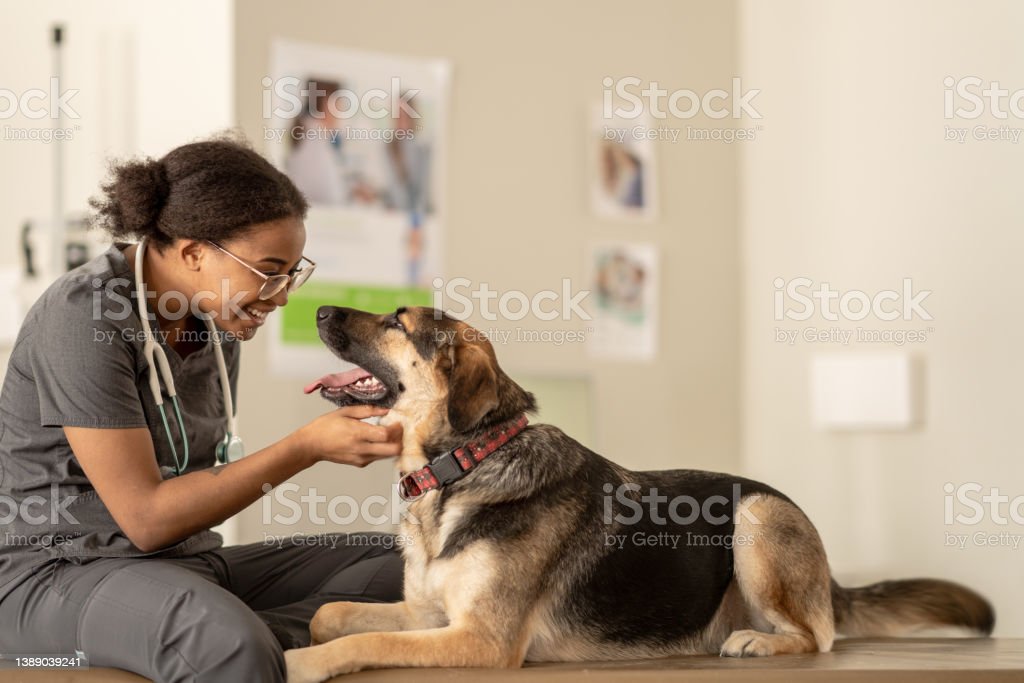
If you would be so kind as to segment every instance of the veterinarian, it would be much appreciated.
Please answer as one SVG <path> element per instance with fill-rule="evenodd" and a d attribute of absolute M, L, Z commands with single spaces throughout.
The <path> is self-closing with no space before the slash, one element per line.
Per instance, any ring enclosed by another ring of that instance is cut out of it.
<path fill-rule="evenodd" d="M 240 347 L 311 273 L 315 263 L 304 257 L 306 201 L 290 180 L 247 146 L 227 138 L 180 146 L 159 160 L 134 160 L 115 165 L 101 196 L 93 200 L 97 221 L 116 241 L 108 251 L 57 280 L 30 310 L 16 341 L 0 398 L 0 652 L 7 654 L 85 654 L 90 665 L 123 668 L 158 681 L 284 681 L 284 649 L 309 645 L 308 624 L 319 605 L 337 600 L 391 602 L 402 598 L 402 561 L 387 534 L 325 534 L 323 541 L 226 546 L 211 528 L 257 501 L 266 491 L 319 461 L 361 466 L 400 453 L 401 430 L 361 422 L 386 410 L 352 406 L 332 411 L 270 445 L 241 458 L 243 447 L 233 427 Z M 240 401 L 270 411 L 289 396 L 245 394 Z M 147 326 L 139 308 L 153 315 Z"/>

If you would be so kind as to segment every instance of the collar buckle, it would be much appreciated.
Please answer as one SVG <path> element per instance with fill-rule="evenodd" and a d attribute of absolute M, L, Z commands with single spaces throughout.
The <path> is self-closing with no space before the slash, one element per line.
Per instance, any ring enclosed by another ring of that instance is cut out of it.
<path fill-rule="evenodd" d="M 404 501 L 411 502 L 421 498 L 427 491 L 445 486 L 465 476 L 466 472 L 460 466 L 453 449 L 432 460 L 427 466 L 416 471 L 407 473 L 398 480 L 398 491 L 400 496 Z M 427 468 L 437 482 L 437 486 L 421 486 L 415 475 L 422 474 Z"/>
<path fill-rule="evenodd" d="M 429 467 L 432 473 L 437 480 L 440 486 L 445 486 L 463 477 L 467 473 L 462 468 L 455 455 L 453 449 L 436 458 L 429 463 Z"/>

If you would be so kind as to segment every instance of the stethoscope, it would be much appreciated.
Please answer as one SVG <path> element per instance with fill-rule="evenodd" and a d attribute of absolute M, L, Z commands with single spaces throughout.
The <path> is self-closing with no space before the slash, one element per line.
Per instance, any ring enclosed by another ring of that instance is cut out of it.
<path fill-rule="evenodd" d="M 175 463 L 175 475 L 179 475 L 187 468 L 189 456 L 189 444 L 169 364 L 163 348 L 155 342 L 150 328 L 143 278 L 143 263 L 147 239 L 143 238 L 138 244 L 135 256 L 135 278 L 139 312 L 144 335 L 143 351 L 149 368 L 149 385 L 155 402 L 159 410 L 165 432 Z M 219 463 L 224 464 L 244 457 L 244 445 L 236 430 L 235 418 L 227 368 L 220 342 L 220 336 L 215 327 L 211 317 L 203 317 L 211 336 L 218 367 L 220 383 L 222 388 L 227 429 L 224 439 L 216 446 L 216 458 Z M 178 453 L 170 430 L 160 385 L 161 377 L 171 400 L 176 420 L 184 443 L 183 464 L 179 462 Z"/>

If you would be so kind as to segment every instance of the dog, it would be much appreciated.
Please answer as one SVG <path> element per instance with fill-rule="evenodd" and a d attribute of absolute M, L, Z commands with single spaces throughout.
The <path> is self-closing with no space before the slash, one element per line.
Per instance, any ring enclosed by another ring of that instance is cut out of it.
<path fill-rule="evenodd" d="M 317 310 L 319 337 L 338 356 L 359 368 L 326 377 L 310 386 L 336 405 L 369 404 L 390 408 L 383 420 L 403 423 L 403 450 L 397 461 L 403 495 L 412 500 L 403 523 L 404 601 L 388 604 L 337 602 L 321 606 L 310 623 L 311 646 L 284 652 L 290 682 L 322 681 L 338 674 L 383 667 L 517 667 L 530 662 L 634 659 L 710 653 L 739 657 L 830 651 L 835 636 L 898 636 L 929 628 L 955 627 L 967 633 L 990 635 L 996 618 L 989 602 L 967 587 L 936 579 L 889 581 L 860 588 L 842 588 L 832 579 L 822 541 L 809 519 L 788 497 L 765 484 L 736 476 L 692 470 L 631 471 L 595 454 L 551 424 L 523 425 L 536 407 L 535 398 L 504 374 L 484 333 L 430 308 L 402 308 L 383 316 L 335 306 Z"/>

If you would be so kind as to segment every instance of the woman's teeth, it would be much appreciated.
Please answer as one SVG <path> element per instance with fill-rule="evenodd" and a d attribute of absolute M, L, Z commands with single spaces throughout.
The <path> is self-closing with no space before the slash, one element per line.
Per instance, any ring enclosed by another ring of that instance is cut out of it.
<path fill-rule="evenodd" d="M 262 325 L 266 318 L 267 312 L 256 309 L 254 308 L 248 307 L 244 309 L 244 310 L 249 317 L 258 325 Z"/>

